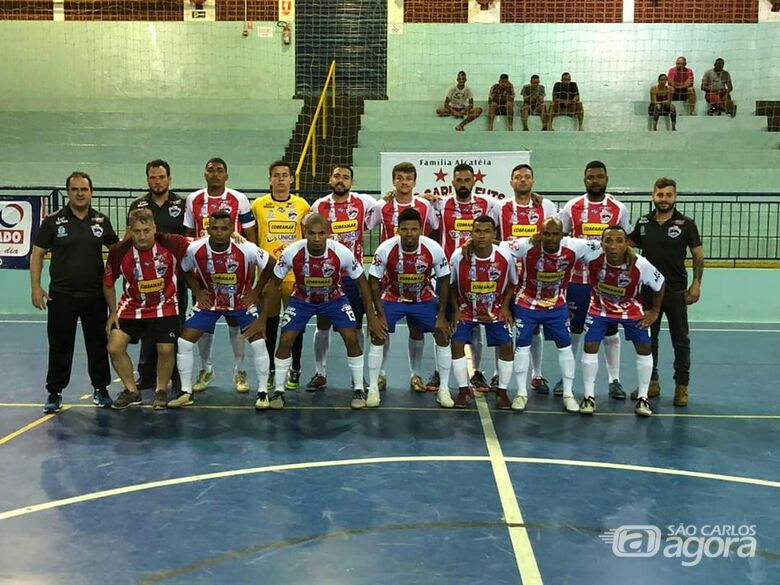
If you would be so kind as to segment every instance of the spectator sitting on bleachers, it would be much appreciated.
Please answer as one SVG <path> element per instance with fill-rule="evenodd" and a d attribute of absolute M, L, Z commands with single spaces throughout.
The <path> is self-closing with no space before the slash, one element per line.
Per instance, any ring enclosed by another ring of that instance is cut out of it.
<path fill-rule="evenodd" d="M 702 78 L 701 90 L 704 92 L 706 101 L 709 105 L 707 115 L 726 113 L 732 117 L 736 116 L 736 106 L 732 100 L 731 95 L 733 87 L 729 72 L 723 69 L 725 61 L 721 58 L 717 58 L 714 64 L 714 68 L 706 72 Z"/>
<path fill-rule="evenodd" d="M 549 110 L 549 116 L 547 125 L 548 130 L 553 131 L 553 119 L 559 115 L 576 116 L 578 121 L 578 131 L 583 131 L 583 124 L 584 112 L 576 82 L 572 82 L 570 73 L 566 72 L 562 74 L 561 81 L 555 83 L 552 94 L 552 103 Z"/>
<path fill-rule="evenodd" d="M 690 115 L 696 115 L 696 95 L 694 85 L 694 75 L 692 69 L 686 67 L 687 63 L 685 57 L 681 56 L 676 59 L 675 67 L 670 68 L 667 74 L 669 85 L 674 91 L 672 101 L 687 101 Z"/>
<path fill-rule="evenodd" d="M 668 77 L 664 74 L 659 74 L 657 85 L 653 86 L 650 91 L 650 101 L 648 113 L 653 119 L 653 125 L 652 130 L 657 132 L 657 126 L 659 117 L 664 115 L 669 116 L 671 123 L 671 130 L 676 131 L 676 108 L 672 102 L 673 90 L 667 85 Z"/>
<path fill-rule="evenodd" d="M 528 114 L 539 115 L 542 121 L 542 130 L 547 130 L 546 110 L 544 102 L 545 96 L 545 90 L 544 86 L 540 84 L 540 77 L 535 74 L 530 77 L 530 83 L 523 86 L 521 93 L 523 99 L 522 112 L 523 131 L 528 131 Z"/>
<path fill-rule="evenodd" d="M 512 132 L 513 128 L 514 103 L 515 91 L 513 86 L 509 79 L 509 75 L 505 73 L 500 75 L 498 82 L 491 87 L 488 98 L 488 130 L 492 132 L 494 120 L 496 115 L 503 115 L 507 116 L 507 129 Z"/>
<path fill-rule="evenodd" d="M 450 88 L 446 95 L 443 107 L 437 108 L 436 112 L 440 117 L 452 116 L 463 120 L 454 128 L 458 131 L 463 131 L 465 126 L 479 116 L 482 112 L 482 108 L 475 107 L 472 90 L 466 85 L 467 77 L 465 71 L 459 71 L 457 77 L 457 83 Z"/>

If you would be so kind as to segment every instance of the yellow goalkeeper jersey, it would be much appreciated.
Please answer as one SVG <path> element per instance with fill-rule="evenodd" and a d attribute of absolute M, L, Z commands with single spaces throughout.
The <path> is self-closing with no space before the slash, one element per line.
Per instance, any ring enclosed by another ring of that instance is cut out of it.
<path fill-rule="evenodd" d="M 311 206 L 302 198 L 293 194 L 285 201 L 277 201 L 269 194 L 258 198 L 252 203 L 251 208 L 257 223 L 258 235 L 258 246 L 265 250 L 277 260 L 285 248 L 292 243 L 303 238 L 302 225 L 302 219 L 308 212 Z M 289 272 L 285 280 L 294 278 L 293 273 Z"/>

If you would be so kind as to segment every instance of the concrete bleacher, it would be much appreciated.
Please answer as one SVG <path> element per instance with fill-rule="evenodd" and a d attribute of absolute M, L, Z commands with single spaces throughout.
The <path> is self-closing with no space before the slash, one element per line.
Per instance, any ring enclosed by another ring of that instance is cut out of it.
<path fill-rule="evenodd" d="M 583 167 L 589 160 L 603 160 L 609 169 L 610 189 L 625 191 L 648 191 L 655 179 L 663 175 L 677 178 L 681 191 L 751 192 L 780 191 L 780 153 L 778 135 L 766 132 L 766 118 L 751 115 L 747 108 L 741 109 L 737 117 L 703 115 L 705 104 L 699 104 L 700 115 L 690 117 L 683 102 L 678 104 L 677 132 L 666 131 L 666 120 L 662 118 L 657 132 L 651 132 L 646 102 L 585 104 L 585 132 L 576 132 L 576 120 L 562 116 L 555 119 L 554 132 L 542 132 L 539 116 L 529 118 L 530 132 L 523 132 L 518 109 L 515 115 L 514 132 L 507 132 L 505 119 L 497 118 L 494 132 L 486 131 L 486 113 L 461 132 L 454 132 L 455 121 L 451 118 L 438 118 L 435 114 L 438 101 L 367 101 L 357 148 L 354 153 L 356 184 L 368 189 L 379 183 L 379 160 L 381 151 L 452 152 L 530 150 L 539 191 L 581 190 Z"/>

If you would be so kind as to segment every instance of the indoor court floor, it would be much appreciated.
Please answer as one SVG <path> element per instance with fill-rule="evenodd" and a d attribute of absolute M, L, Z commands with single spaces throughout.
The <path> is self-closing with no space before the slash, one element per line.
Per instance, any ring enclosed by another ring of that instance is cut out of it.
<path fill-rule="evenodd" d="M 597 388 L 598 412 L 589 418 L 563 413 L 558 397 L 532 395 L 527 413 L 497 411 L 492 395 L 479 395 L 467 410 L 440 410 L 433 395 L 409 391 L 405 328 L 393 335 L 387 390 L 380 409 L 351 411 L 344 350 L 337 335 L 332 338 L 328 390 L 320 393 L 289 392 L 285 411 L 254 412 L 254 394 L 238 395 L 229 383 L 232 365 L 226 327 L 218 327 L 214 348 L 217 380 L 187 409 L 155 413 L 147 404 L 121 412 L 93 408 L 80 337 L 71 382 L 63 397 L 67 407 L 58 415 L 42 415 L 47 351 L 44 322 L 21 316 L 0 321 L 0 351 L 4 365 L 0 405 L 0 582 L 16 584 L 210 584 L 425 585 L 546 583 L 551 584 L 780 584 L 780 400 L 780 326 L 773 324 L 692 324 L 692 401 L 686 409 L 672 407 L 671 350 L 666 330 L 662 331 L 662 396 L 652 401 L 655 414 L 647 420 L 634 416 L 632 403 L 608 400 L 603 356 Z M 622 383 L 629 392 L 637 380 L 632 346 L 623 344 Z M 559 375 L 553 346 L 546 344 L 544 373 L 553 383 Z M 304 342 L 304 383 L 312 374 L 311 327 Z M 432 369 L 432 340 L 427 340 L 424 367 Z M 483 369 L 492 369 L 493 350 L 484 349 Z"/>

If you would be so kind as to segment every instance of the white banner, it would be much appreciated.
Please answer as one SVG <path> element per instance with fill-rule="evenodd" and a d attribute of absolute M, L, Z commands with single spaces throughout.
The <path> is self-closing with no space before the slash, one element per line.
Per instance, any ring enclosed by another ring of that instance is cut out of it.
<path fill-rule="evenodd" d="M 381 189 L 383 193 L 393 189 L 392 178 L 392 169 L 397 163 L 410 162 L 415 165 L 417 172 L 415 193 L 430 192 L 443 196 L 454 194 L 452 183 L 452 169 L 457 165 L 463 163 L 469 164 L 474 168 L 476 183 L 473 193 L 504 199 L 513 193 L 509 184 L 511 171 L 517 164 L 531 164 L 531 151 L 506 152 L 433 153 L 429 152 L 384 152 L 380 154 Z"/>

